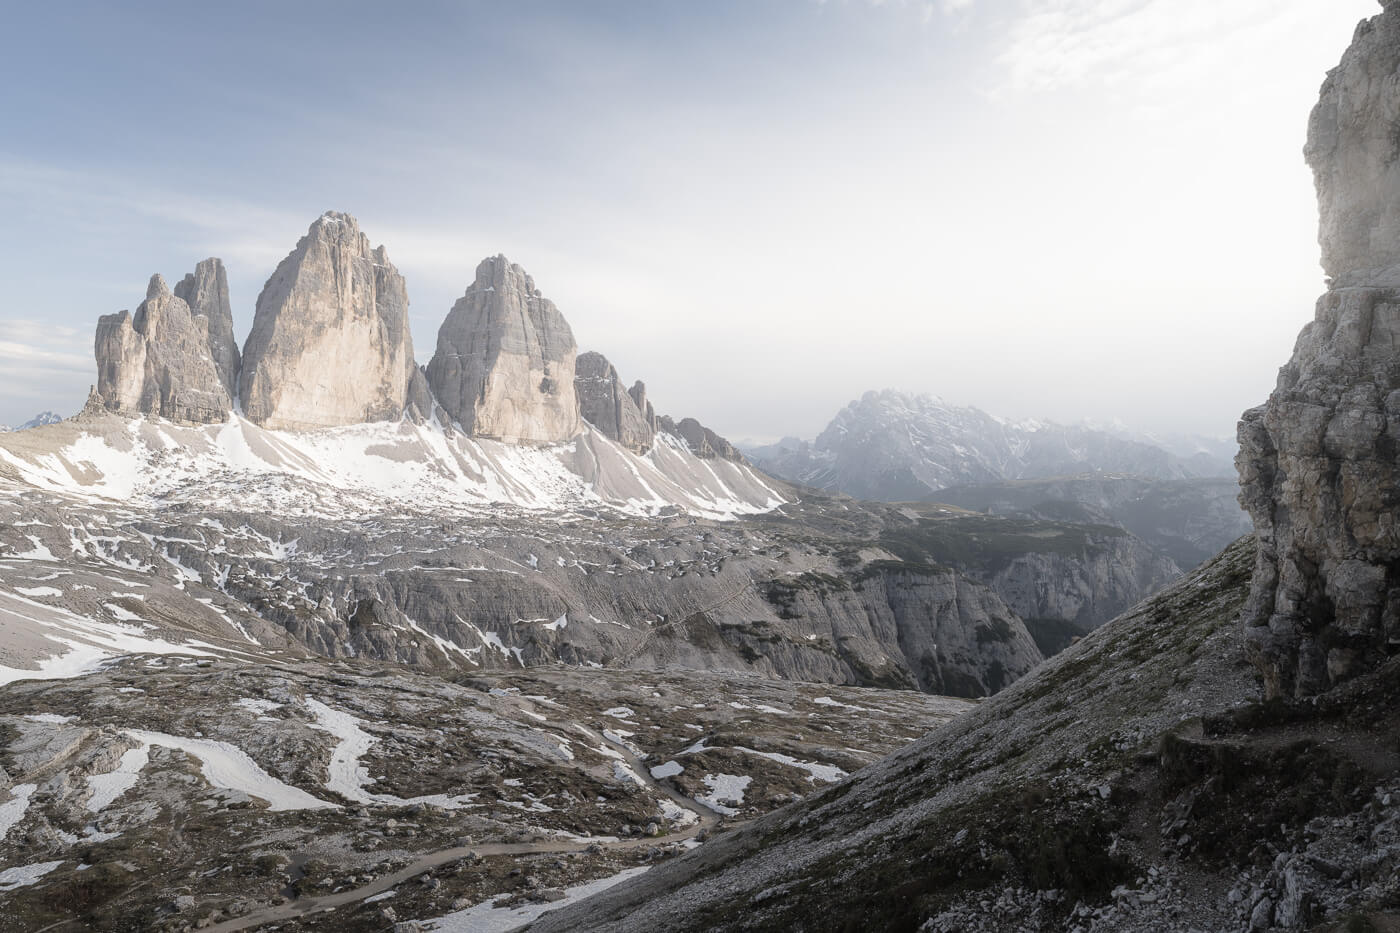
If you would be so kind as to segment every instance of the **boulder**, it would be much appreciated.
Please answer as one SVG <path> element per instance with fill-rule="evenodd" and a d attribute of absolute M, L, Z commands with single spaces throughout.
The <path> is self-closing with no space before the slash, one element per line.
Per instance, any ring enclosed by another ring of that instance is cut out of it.
<path fill-rule="evenodd" d="M 1245 613 L 1251 655 L 1271 696 L 1310 696 L 1373 667 L 1400 648 L 1400 365 L 1400 279 L 1394 274 L 1400 259 L 1400 157 L 1392 143 L 1400 134 L 1400 86 L 1389 77 L 1400 71 L 1400 7 L 1392 7 L 1360 27 L 1339 68 L 1329 74 L 1310 124 L 1306 154 L 1317 178 L 1324 266 L 1333 278 L 1265 405 L 1245 413 L 1239 427 L 1241 500 L 1253 519 L 1259 543 L 1257 564 Z"/>
<path fill-rule="evenodd" d="M 577 356 L 574 383 L 582 417 L 606 436 L 639 453 L 649 451 L 654 435 L 654 428 L 620 379 L 614 366 L 601 354 L 590 351 Z"/>
<path fill-rule="evenodd" d="M 209 351 L 225 389 L 231 399 L 236 397 L 240 362 L 240 354 L 234 334 L 226 273 L 221 259 L 209 258 L 198 262 L 194 272 L 185 276 L 174 288 L 174 295 L 185 301 L 194 315 L 204 317 L 207 323 Z"/>
<path fill-rule="evenodd" d="M 429 386 L 446 413 L 468 433 L 514 443 L 545 444 L 566 441 L 579 434 L 581 423 L 575 387 L 576 344 L 569 326 L 553 302 L 543 297 L 528 273 L 501 255 L 483 260 L 477 268 L 474 282 L 454 305 L 440 329 L 435 353 L 426 370 Z"/>
<path fill-rule="evenodd" d="M 257 300 L 254 323 L 244 348 L 240 398 L 246 417 L 268 428 L 300 430 L 396 419 L 405 412 L 416 371 L 408 319 L 408 301 L 403 278 L 389 260 L 382 246 L 373 249 L 353 216 L 330 211 L 316 221 L 269 278 Z"/>
<path fill-rule="evenodd" d="M 232 403 L 209 349 L 208 318 L 193 313 L 185 301 L 171 293 L 163 277 L 157 274 L 150 279 L 146 298 L 133 315 L 126 311 L 99 317 L 94 348 L 98 371 L 97 398 L 106 410 L 128 415 L 147 414 L 187 423 L 218 423 L 227 419 Z"/>

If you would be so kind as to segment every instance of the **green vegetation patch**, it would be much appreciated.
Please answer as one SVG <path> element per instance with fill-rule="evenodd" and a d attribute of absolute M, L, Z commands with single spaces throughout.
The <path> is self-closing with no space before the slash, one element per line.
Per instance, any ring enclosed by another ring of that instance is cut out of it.
<path fill-rule="evenodd" d="M 975 568 L 990 573 L 998 572 L 1015 560 L 1029 554 L 1053 554 L 1065 556 L 1096 555 L 1102 551 L 1101 539 L 1123 537 L 1128 533 L 1113 526 L 1070 524 L 1002 517 L 969 515 L 955 518 L 924 519 L 911 526 L 889 529 L 881 534 L 878 545 L 910 563 Z"/>

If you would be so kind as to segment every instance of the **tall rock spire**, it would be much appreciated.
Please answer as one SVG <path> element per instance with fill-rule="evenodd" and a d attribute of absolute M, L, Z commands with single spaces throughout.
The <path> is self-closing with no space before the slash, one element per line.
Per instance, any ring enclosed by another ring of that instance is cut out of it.
<path fill-rule="evenodd" d="M 281 429 L 311 429 L 398 418 L 404 412 L 416 372 L 407 312 L 408 302 L 403 278 L 388 259 L 383 246 L 373 249 L 353 216 L 330 211 L 314 222 L 291 254 L 280 263 L 258 297 L 253 325 L 243 351 L 240 398 L 245 415 L 262 426 Z"/>
<path fill-rule="evenodd" d="M 1400 5 L 1383 4 L 1386 11 L 1361 24 L 1339 67 L 1329 73 L 1310 122 L 1306 156 L 1314 172 L 1318 192 L 1323 266 L 1332 280 L 1267 403 L 1244 414 L 1239 429 L 1241 501 L 1253 517 L 1259 541 L 1258 561 L 1245 616 L 1252 655 L 1271 695 L 1304 696 L 1319 693 L 1400 651 L 1400 146 L 1400 83 Z"/>
<path fill-rule="evenodd" d="M 436 351 L 425 372 L 432 391 L 449 416 L 468 433 L 518 443 L 555 443 L 573 438 L 582 429 L 575 387 L 576 345 L 571 329 L 554 304 L 542 296 L 528 273 L 501 255 L 483 260 L 477 268 L 474 281 L 454 305 L 439 331 Z"/>
<path fill-rule="evenodd" d="M 225 421 L 231 409 L 231 400 L 209 351 L 208 318 L 193 313 L 185 301 L 171 293 L 163 277 L 157 274 L 150 279 L 146 297 L 133 315 L 126 311 L 100 317 L 97 327 L 94 348 L 98 371 L 96 395 L 104 409 L 123 414 L 149 414 L 180 422 L 213 423 Z"/>
<path fill-rule="evenodd" d="M 198 262 L 194 272 L 185 276 L 174 288 L 174 295 L 184 301 L 196 316 L 203 316 L 207 322 L 209 353 L 214 362 L 220 378 L 230 398 L 236 397 L 238 375 L 240 367 L 240 353 L 234 336 L 226 273 L 221 259 L 209 258 Z"/>

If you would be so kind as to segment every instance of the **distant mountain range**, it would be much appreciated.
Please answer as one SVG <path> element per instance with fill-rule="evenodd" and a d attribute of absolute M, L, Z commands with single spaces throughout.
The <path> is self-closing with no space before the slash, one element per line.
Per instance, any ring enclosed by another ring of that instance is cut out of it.
<path fill-rule="evenodd" d="M 46 410 L 42 412 L 15 428 L 0 424 L 0 433 L 6 433 L 59 423 L 64 419 L 54 412 Z"/>
<path fill-rule="evenodd" d="M 1158 480 L 1233 477 L 1233 442 L 1215 439 L 1187 438 L 1156 439 L 1119 428 L 1062 425 L 1047 421 L 1007 421 L 972 407 L 953 406 L 929 396 L 886 390 L 868 392 L 842 409 L 814 442 L 786 438 L 776 444 L 749 448 L 744 451 L 752 463 L 774 476 L 826 491 L 839 491 L 858 498 L 886 501 L 917 500 L 951 487 L 1091 473 L 1118 473 Z"/>

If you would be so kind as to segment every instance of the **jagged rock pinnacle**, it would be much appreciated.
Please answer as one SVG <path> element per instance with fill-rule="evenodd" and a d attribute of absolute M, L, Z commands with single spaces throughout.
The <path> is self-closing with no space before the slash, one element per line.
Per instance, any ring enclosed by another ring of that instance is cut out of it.
<path fill-rule="evenodd" d="M 1400 137 L 1400 88 L 1391 77 L 1400 70 L 1400 7 L 1387 6 L 1387 11 L 1362 24 L 1338 68 L 1329 73 L 1310 123 L 1306 153 L 1317 179 L 1323 264 L 1333 280 L 1266 405 L 1246 412 L 1239 427 L 1241 500 L 1253 518 L 1259 542 L 1257 566 L 1245 615 L 1253 657 L 1272 695 L 1308 696 L 1367 670 L 1400 648 L 1400 425 L 1400 155 L 1393 142 Z"/>

